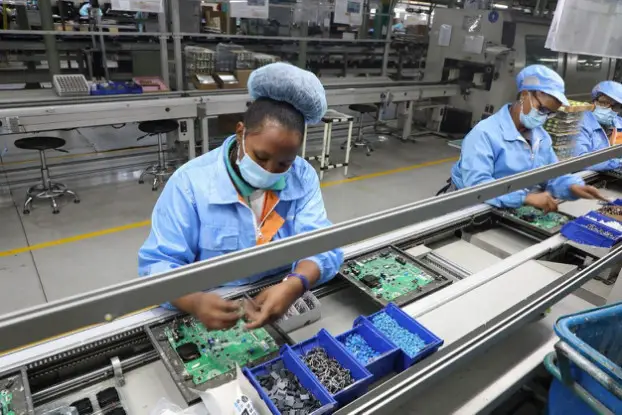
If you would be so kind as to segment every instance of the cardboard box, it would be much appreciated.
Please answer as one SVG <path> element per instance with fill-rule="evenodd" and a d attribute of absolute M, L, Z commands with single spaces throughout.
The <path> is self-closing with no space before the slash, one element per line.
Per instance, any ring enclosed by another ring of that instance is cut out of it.
<path fill-rule="evenodd" d="M 214 78 L 219 85 L 223 89 L 236 89 L 241 87 L 236 78 L 234 74 L 230 73 L 214 73 Z"/>
<path fill-rule="evenodd" d="M 206 9 L 204 14 L 206 22 L 206 26 L 216 30 L 219 30 L 223 32 L 226 30 L 226 13 L 220 11 L 216 11 L 208 9 Z"/>
<path fill-rule="evenodd" d="M 253 71 L 253 69 L 239 69 L 234 72 L 235 77 L 237 78 L 238 82 L 240 88 L 246 88 L 247 86 L 248 80 L 250 76 Z"/>
<path fill-rule="evenodd" d="M 208 75 L 195 74 L 192 78 L 192 81 L 195 87 L 200 90 L 214 90 L 219 89 L 219 85 L 217 81 L 212 76 Z"/>

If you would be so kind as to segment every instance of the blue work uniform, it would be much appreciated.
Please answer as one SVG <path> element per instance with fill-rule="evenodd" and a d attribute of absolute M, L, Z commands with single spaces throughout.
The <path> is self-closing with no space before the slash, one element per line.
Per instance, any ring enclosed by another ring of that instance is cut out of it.
<path fill-rule="evenodd" d="M 161 273 L 189 264 L 255 246 L 263 236 L 258 235 L 254 214 L 236 189 L 229 173 L 231 167 L 228 155 L 236 136 L 231 136 L 219 148 L 186 163 L 171 176 L 153 210 L 151 232 L 138 254 L 140 277 Z M 327 217 L 316 172 L 304 159 L 297 157 L 285 177 L 281 189 L 274 192 L 276 196 L 274 208 L 269 211 L 277 220 L 270 240 L 277 240 L 332 225 Z M 343 254 L 340 248 L 305 259 L 315 262 L 322 273 L 318 283 L 326 282 L 334 277 L 343 261 Z M 273 270 L 228 283 L 227 285 L 242 285 L 252 283 L 281 270 Z"/>
<path fill-rule="evenodd" d="M 586 112 L 583 118 L 580 131 L 576 138 L 574 150 L 574 156 L 579 156 L 610 147 L 610 141 L 605 131 L 596 118 L 591 112 Z M 622 159 L 611 159 L 589 167 L 585 170 L 599 171 L 614 170 L 622 168 Z M 614 127 L 618 135 L 622 133 L 622 120 L 619 116 L 614 119 Z"/>
<path fill-rule="evenodd" d="M 84 4 L 79 10 L 79 12 L 80 16 L 84 17 L 88 17 L 89 15 L 89 10 L 91 9 L 92 5 L 88 3 L 86 4 Z M 101 9 L 98 9 L 98 12 L 99 16 L 102 16 L 102 12 Z"/>
<path fill-rule="evenodd" d="M 557 157 L 552 148 L 552 141 L 548 133 L 541 126 L 531 130 L 531 146 L 522 136 L 514 124 L 509 111 L 510 106 L 506 105 L 493 115 L 478 123 L 467 135 L 462 143 L 460 160 L 452 167 L 452 181 L 456 188 L 460 189 L 486 183 L 515 174 L 527 171 L 558 162 Z M 583 185 L 583 181 L 580 177 L 573 175 L 565 175 L 545 182 L 541 186 L 555 197 L 563 199 L 575 199 L 569 188 L 572 184 Z M 514 208 L 522 206 L 530 189 L 523 189 L 489 200 L 485 203 L 498 207 Z"/>

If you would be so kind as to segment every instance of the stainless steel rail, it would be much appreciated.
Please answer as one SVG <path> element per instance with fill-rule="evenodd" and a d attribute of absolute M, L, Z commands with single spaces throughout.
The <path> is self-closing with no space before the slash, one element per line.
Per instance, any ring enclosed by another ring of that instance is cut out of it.
<path fill-rule="evenodd" d="M 267 245 L 255 247 L 186 266 L 148 278 L 137 279 L 0 316 L 0 350 L 6 350 L 94 323 L 110 321 L 116 317 L 140 308 L 167 301 L 189 293 L 214 287 L 260 272 L 270 270 L 302 258 L 398 229 L 469 206 L 481 203 L 490 198 L 539 183 L 562 174 L 572 172 L 605 160 L 622 156 L 622 146 L 616 146 L 590 154 L 460 191 L 387 210 L 329 227 L 271 243 Z"/>

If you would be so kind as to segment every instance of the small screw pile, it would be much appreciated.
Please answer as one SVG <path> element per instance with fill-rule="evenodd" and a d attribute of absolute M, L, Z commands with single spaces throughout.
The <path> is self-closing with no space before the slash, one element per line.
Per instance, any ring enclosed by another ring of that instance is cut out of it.
<path fill-rule="evenodd" d="M 344 344 L 350 353 L 355 356 L 358 361 L 365 365 L 379 357 L 380 353 L 372 348 L 365 340 L 361 335 L 355 333 L 347 336 L 345 340 Z"/>
<path fill-rule="evenodd" d="M 616 239 L 616 236 L 612 233 L 597 226 L 593 224 L 589 224 L 585 226 L 586 228 L 595 232 L 610 239 Z"/>
<path fill-rule="evenodd" d="M 611 215 L 622 215 L 622 206 L 612 205 L 607 205 L 598 210 L 598 212 Z"/>
<path fill-rule="evenodd" d="M 320 381 L 332 396 L 355 382 L 349 370 L 343 368 L 339 362 L 333 358 L 329 357 L 324 349 L 319 347 L 315 347 L 305 355 L 301 357 L 304 362 Z"/>
<path fill-rule="evenodd" d="M 320 408 L 321 404 L 307 389 L 302 386 L 294 374 L 284 367 L 282 360 L 279 360 L 272 365 L 266 368 L 268 374 L 256 376 L 261 386 L 266 392 L 269 398 L 283 415 L 307 415 Z"/>
<path fill-rule="evenodd" d="M 384 312 L 372 317 L 372 322 L 381 332 L 406 353 L 409 357 L 413 357 L 426 346 L 425 341 L 423 340 L 417 335 L 400 326 L 395 320 L 385 313 Z"/>

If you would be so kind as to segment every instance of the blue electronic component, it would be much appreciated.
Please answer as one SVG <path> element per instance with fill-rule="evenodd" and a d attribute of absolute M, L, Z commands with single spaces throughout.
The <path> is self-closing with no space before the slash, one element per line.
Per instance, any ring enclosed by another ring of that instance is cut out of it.
<path fill-rule="evenodd" d="M 387 338 L 400 348 L 410 357 L 414 357 L 419 352 L 426 347 L 425 341 L 418 336 L 399 325 L 397 321 L 384 312 L 382 312 L 370 318 L 375 327 L 381 331 Z"/>
<path fill-rule="evenodd" d="M 380 356 L 380 353 L 371 347 L 360 334 L 353 333 L 347 336 L 344 343 L 345 346 L 357 359 L 360 362 L 366 365 Z"/>

